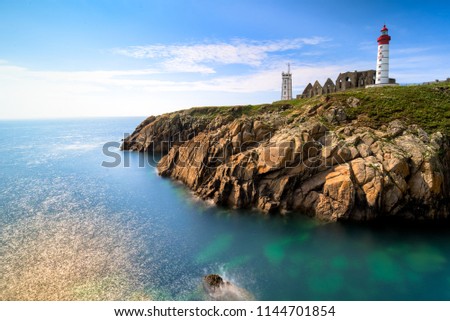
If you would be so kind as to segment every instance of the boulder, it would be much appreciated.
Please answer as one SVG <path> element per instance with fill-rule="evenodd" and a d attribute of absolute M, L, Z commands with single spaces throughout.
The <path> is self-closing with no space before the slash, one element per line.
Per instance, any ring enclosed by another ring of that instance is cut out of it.
<path fill-rule="evenodd" d="M 205 293 L 208 300 L 219 301 L 244 301 L 255 300 L 255 297 L 251 293 L 244 289 L 239 287 L 232 283 L 223 279 L 220 275 L 216 274 L 210 274 L 203 277 L 202 284 Z"/>

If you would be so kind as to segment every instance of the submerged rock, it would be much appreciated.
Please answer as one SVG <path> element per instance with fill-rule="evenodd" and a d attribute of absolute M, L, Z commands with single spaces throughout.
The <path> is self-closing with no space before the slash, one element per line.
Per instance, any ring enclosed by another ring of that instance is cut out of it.
<path fill-rule="evenodd" d="M 210 274 L 203 277 L 202 284 L 204 290 L 207 296 L 207 300 L 224 301 L 238 301 L 255 300 L 254 296 L 251 293 L 244 289 L 239 287 L 228 281 L 224 281 L 220 275 L 214 274 Z"/>

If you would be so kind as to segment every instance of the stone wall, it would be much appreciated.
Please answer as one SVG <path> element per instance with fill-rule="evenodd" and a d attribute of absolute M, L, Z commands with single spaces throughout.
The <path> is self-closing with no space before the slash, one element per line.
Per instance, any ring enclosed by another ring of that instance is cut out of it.
<path fill-rule="evenodd" d="M 331 93 L 341 91 L 347 90 L 353 88 L 363 88 L 367 85 L 371 85 L 375 84 L 375 78 L 376 70 L 368 70 L 366 71 L 359 71 L 340 73 L 337 78 L 335 84 L 329 77 L 326 81 L 323 86 L 317 81 L 312 86 L 310 82 L 305 88 L 302 94 L 297 96 L 297 98 L 309 98 L 318 95 Z M 395 82 L 395 78 L 393 81 Z"/>

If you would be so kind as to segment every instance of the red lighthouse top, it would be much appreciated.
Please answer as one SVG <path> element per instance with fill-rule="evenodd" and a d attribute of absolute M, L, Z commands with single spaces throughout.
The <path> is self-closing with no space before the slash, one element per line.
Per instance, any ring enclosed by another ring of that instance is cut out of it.
<path fill-rule="evenodd" d="M 391 38 L 388 34 L 388 30 L 385 24 L 381 30 L 381 35 L 377 40 L 379 45 L 389 44 L 389 42 L 391 39 Z"/>

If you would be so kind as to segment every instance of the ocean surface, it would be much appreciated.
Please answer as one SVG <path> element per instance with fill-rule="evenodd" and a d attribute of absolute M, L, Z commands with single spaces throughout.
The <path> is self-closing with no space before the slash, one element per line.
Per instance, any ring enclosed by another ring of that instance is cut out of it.
<path fill-rule="evenodd" d="M 252 293 L 259 300 L 450 300 L 450 230 L 445 228 L 371 227 L 355 224 L 324 224 L 302 216 L 290 218 L 267 216 L 251 211 L 241 211 L 219 208 L 197 199 L 181 184 L 158 176 L 154 165 L 159 156 L 142 158 L 142 154 L 119 152 L 118 146 L 125 133 L 131 133 L 142 119 L 135 118 L 17 121 L 0 121 L 0 300 L 202 300 L 201 279 L 206 274 L 217 273 Z M 117 166 L 111 166 L 115 156 L 121 160 Z"/>

